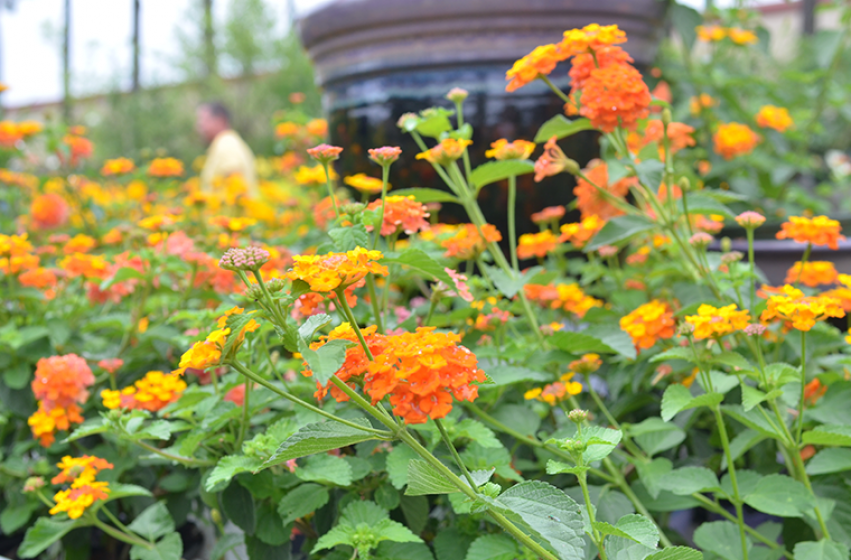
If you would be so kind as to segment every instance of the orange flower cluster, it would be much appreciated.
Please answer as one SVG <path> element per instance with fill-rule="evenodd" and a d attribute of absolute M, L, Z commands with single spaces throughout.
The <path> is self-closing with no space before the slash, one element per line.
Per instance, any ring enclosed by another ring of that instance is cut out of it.
<path fill-rule="evenodd" d="M 600 231 L 606 222 L 596 215 L 591 215 L 576 223 L 563 224 L 560 229 L 561 233 L 560 241 L 572 243 L 575 248 L 581 248 Z"/>
<path fill-rule="evenodd" d="M 757 125 L 763 128 L 771 128 L 782 133 L 793 126 L 794 122 L 786 108 L 770 105 L 766 105 L 760 109 L 755 118 Z"/>
<path fill-rule="evenodd" d="M 10 121 L 0 121 L 0 148 L 14 148 L 18 142 L 41 131 L 43 127 L 40 123 L 33 121 L 24 121 L 17 123 Z"/>
<path fill-rule="evenodd" d="M 57 276 L 55 270 L 41 267 L 31 268 L 18 276 L 18 281 L 22 286 L 36 288 L 41 290 L 46 300 L 51 300 L 55 298 L 56 294 L 55 288 L 57 284 Z M 2 271 L 2 259 L 0 259 L 0 271 Z"/>
<path fill-rule="evenodd" d="M 149 371 L 143 378 L 135 382 L 134 386 L 129 386 L 121 390 L 102 390 L 101 395 L 104 406 L 110 410 L 119 408 L 126 409 L 141 409 L 153 412 L 160 410 L 178 399 L 187 386 L 179 371 L 167 374 L 161 371 Z"/>
<path fill-rule="evenodd" d="M 582 220 L 593 215 L 598 217 L 602 220 L 608 220 L 624 213 L 611 203 L 606 195 L 600 191 L 604 191 L 616 199 L 623 199 L 629 191 L 630 187 L 637 185 L 637 178 L 631 177 L 620 179 L 613 184 L 609 184 L 607 163 L 599 159 L 593 159 L 583 171 L 587 181 L 581 177 L 577 177 L 577 183 L 573 191 L 577 198 L 577 207 L 580 209 Z"/>
<path fill-rule="evenodd" d="M 760 317 L 761 321 L 765 323 L 775 320 L 782 320 L 795 329 L 805 332 L 811 330 L 815 323 L 831 317 L 841 318 L 846 315 L 839 301 L 833 298 L 824 296 L 806 296 L 799 290 L 790 285 L 786 285 L 781 288 L 782 293 L 768 297 L 767 306 Z"/>
<path fill-rule="evenodd" d="M 559 309 L 572 313 L 581 318 L 592 308 L 602 306 L 603 302 L 584 293 L 576 283 L 555 285 L 525 284 L 524 291 L 526 298 L 544 307 Z"/>
<path fill-rule="evenodd" d="M 517 252 L 517 256 L 521 259 L 527 259 L 535 257 L 539 258 L 543 258 L 555 249 L 559 241 L 553 233 L 548 229 L 538 233 L 525 234 L 521 235 L 518 241 Z"/>
<path fill-rule="evenodd" d="M 443 140 L 432 148 L 416 155 L 416 159 L 423 159 L 431 163 L 446 166 L 460 158 L 468 146 L 472 144 L 472 140 L 449 138 Z"/>
<path fill-rule="evenodd" d="M 661 120 L 656 119 L 648 121 L 642 136 L 632 131 L 627 137 L 629 149 L 636 153 L 649 144 L 654 143 L 658 144 L 659 153 L 660 159 L 664 160 L 666 156 L 664 149 L 665 126 Z M 667 134 L 670 145 L 671 154 L 674 154 L 681 150 L 695 145 L 695 139 L 691 136 L 694 132 L 694 128 L 683 123 L 675 122 L 670 122 L 667 128 Z"/>
<path fill-rule="evenodd" d="M 761 137 L 752 130 L 746 125 L 735 122 L 726 123 L 720 124 L 713 136 L 714 150 L 725 159 L 729 160 L 735 157 L 748 154 L 761 142 Z"/>
<path fill-rule="evenodd" d="M 536 224 L 544 224 L 553 221 L 557 222 L 559 220 L 565 215 L 566 211 L 564 206 L 553 206 L 551 207 L 547 207 L 542 210 L 531 215 L 531 220 Z"/>
<path fill-rule="evenodd" d="M 748 325 L 751 318 L 748 310 L 737 310 L 736 304 L 732 304 L 719 308 L 707 304 L 703 304 L 698 308 L 697 315 L 686 316 L 686 322 L 694 327 L 694 339 L 700 340 L 712 337 L 718 337 L 745 329 Z"/>
<path fill-rule="evenodd" d="M 96 476 L 102 470 L 115 468 L 112 464 L 100 458 L 86 455 L 79 458 L 65 456 L 57 465 L 61 470 L 60 474 L 53 478 L 52 484 L 70 484 L 69 489 L 57 492 L 54 497 L 55 506 L 50 509 L 50 514 L 55 515 L 62 512 L 66 512 L 70 519 L 77 519 L 82 516 L 86 509 L 93 505 L 96 501 L 106 500 L 110 492 L 108 482 L 97 481 Z"/>
<path fill-rule="evenodd" d="M 519 160 L 528 159 L 536 147 L 535 143 L 523 140 L 517 140 L 510 142 L 504 138 L 496 141 L 491 144 L 491 149 L 485 152 L 486 157 L 493 158 L 497 160 Z"/>
<path fill-rule="evenodd" d="M 7 185 L 21 187 L 27 189 L 35 189 L 38 184 L 38 177 L 30 174 L 11 171 L 7 169 L 0 168 L 0 183 L 3 183 Z"/>
<path fill-rule="evenodd" d="M 533 51 L 515 62 L 511 69 L 506 72 L 506 78 L 509 82 L 506 87 L 506 91 L 512 92 L 532 82 L 540 75 L 549 75 L 555 68 L 557 64 L 567 58 L 557 45 L 549 44 L 536 47 Z"/>
<path fill-rule="evenodd" d="M 84 403 L 89 397 L 88 388 L 95 383 L 94 375 L 84 359 L 74 354 L 39 359 L 37 363 L 35 377 L 31 384 L 32 391 L 39 402 L 39 408 L 28 420 L 34 437 L 38 438 L 42 446 L 49 447 L 55 440 L 54 433 L 59 430 L 69 430 L 71 423 L 82 423 L 80 404 Z"/>
<path fill-rule="evenodd" d="M 826 394 L 828 387 L 822 384 L 819 379 L 814 379 L 805 385 L 804 390 L 804 394 L 805 402 L 811 406 L 816 404 L 818 400 Z"/>
<path fill-rule="evenodd" d="M 837 279 L 840 285 L 833 289 L 825 292 L 820 295 L 833 298 L 839 301 L 844 311 L 851 312 L 851 275 L 843 274 L 838 274 Z"/>
<path fill-rule="evenodd" d="M 717 101 L 708 94 L 707 93 L 703 93 L 698 96 L 691 97 L 689 106 L 692 116 L 698 116 L 702 113 L 704 109 L 708 109 L 718 104 Z"/>
<path fill-rule="evenodd" d="M 502 238 L 501 233 L 492 224 L 486 224 L 481 228 L 484 235 L 484 241 L 480 236 L 476 227 L 474 224 L 463 224 L 455 233 L 452 237 L 441 241 L 440 246 L 446 250 L 444 256 L 451 258 L 453 257 L 463 260 L 471 259 L 480 253 L 485 250 L 487 243 L 494 243 L 499 242 Z"/>
<path fill-rule="evenodd" d="M 619 126 L 631 130 L 635 128 L 639 120 L 648 116 L 650 104 L 652 100 L 649 90 L 639 71 L 629 64 L 619 63 L 592 69 L 581 91 L 581 104 L 578 111 L 580 115 L 589 119 L 594 127 L 606 132 L 611 132 Z"/>
<path fill-rule="evenodd" d="M 799 261 L 791 268 L 787 272 L 785 283 L 792 284 L 801 283 L 809 287 L 815 287 L 821 285 L 828 285 L 833 284 L 837 281 L 839 274 L 832 261 L 809 261 L 804 263 Z"/>
<path fill-rule="evenodd" d="M 35 229 L 52 229 L 63 225 L 67 222 L 70 212 L 68 204 L 60 195 L 53 193 L 50 193 L 37 196 L 32 200 L 30 208 L 30 218 Z"/>
<path fill-rule="evenodd" d="M 370 362 L 360 344 L 347 349 L 345 362 L 336 375 L 354 388 L 353 377 L 363 376 L 363 391 L 371 397 L 373 405 L 389 395 L 394 414 L 400 416 L 409 424 L 425 423 L 428 418 L 437 419 L 445 417 L 452 409 L 452 398 L 473 402 L 478 396 L 478 387 L 471 383 L 485 381 L 484 373 L 478 368 L 476 356 L 466 348 L 459 345 L 460 335 L 434 332 L 434 328 L 420 327 L 416 332 L 390 335 L 377 335 L 375 327 L 367 327 L 363 332 L 367 345 L 375 359 Z M 311 344 L 311 348 L 318 348 L 328 340 L 342 339 L 354 342 L 358 339 L 349 323 L 343 323 L 320 342 Z M 318 385 L 317 398 L 325 397 L 330 387 L 332 397 L 339 401 L 349 400 L 347 396 L 330 383 L 325 387 Z M 309 376 L 313 373 L 307 368 L 302 374 Z"/>
<path fill-rule="evenodd" d="M 511 313 L 498 307 L 500 300 L 495 297 L 489 297 L 483 300 L 473 301 L 470 302 L 470 307 L 478 312 L 474 321 L 472 318 L 467 318 L 466 322 L 474 329 L 485 332 L 494 330 L 499 326 L 506 323 L 511 317 Z"/>
<path fill-rule="evenodd" d="M 620 328 L 630 335 L 638 351 L 653 347 L 658 340 L 671 339 L 675 333 L 675 323 L 673 311 L 668 304 L 658 300 L 654 300 L 639 307 L 620 319 Z"/>
<path fill-rule="evenodd" d="M 132 159 L 120 157 L 122 158 L 111 159 L 104 162 L 100 173 L 105 176 L 111 176 L 127 174 L 135 170 L 135 165 Z"/>
<path fill-rule="evenodd" d="M 382 226 L 380 232 L 381 236 L 387 236 L 402 230 L 408 235 L 430 228 L 427 219 L 430 215 L 425 205 L 417 201 L 414 196 L 387 196 L 384 201 L 384 213 Z M 379 198 L 368 205 L 367 209 L 380 211 L 383 203 Z"/>
<path fill-rule="evenodd" d="M 776 239 L 791 239 L 800 243 L 810 243 L 815 246 L 825 245 L 834 250 L 838 250 L 838 242 L 846 239 L 841 233 L 841 227 L 840 223 L 825 216 L 818 216 L 811 218 L 792 216 L 787 222 L 783 223 L 781 231 L 776 234 Z"/>
<path fill-rule="evenodd" d="M 296 182 L 301 185 L 326 185 L 328 178 L 323 165 L 317 164 L 316 166 L 310 167 L 302 165 L 298 169 L 294 177 Z M 330 176 L 332 181 L 337 179 L 338 176 L 332 167 L 329 167 Z"/>
<path fill-rule="evenodd" d="M 228 339 L 232 334 L 231 329 L 226 326 L 229 317 L 233 315 L 240 315 L 244 312 L 243 308 L 235 307 L 226 311 L 224 315 L 217 319 L 217 329 L 211 332 L 204 341 L 197 342 L 187 351 L 182 355 L 178 369 L 171 374 L 183 374 L 187 368 L 203 370 L 218 364 L 222 361 L 222 354 Z M 161 396 L 177 392 L 180 384 L 176 378 L 166 379 L 155 375 L 153 380 L 161 386 Z M 255 331 L 261 326 L 252 318 L 243 325 L 236 337 L 234 348 L 237 349 L 244 339 L 246 333 Z M 110 394 L 111 403 L 115 403 L 115 395 Z"/>
<path fill-rule="evenodd" d="M 575 374 L 571 371 L 561 376 L 560 380 L 542 387 L 538 387 L 525 392 L 524 397 L 525 400 L 536 400 L 547 403 L 548 405 L 553 406 L 564 400 L 581 393 L 583 387 L 581 383 L 576 381 L 571 381 Z"/>
<path fill-rule="evenodd" d="M 381 252 L 358 247 L 354 250 L 343 253 L 328 253 L 324 255 L 297 255 L 293 257 L 294 265 L 292 270 L 286 275 L 292 280 L 302 280 L 308 283 L 312 291 L 319 292 L 329 292 L 340 289 L 344 289 L 366 277 L 370 273 L 377 275 L 386 276 L 388 272 L 387 268 L 377 262 L 383 257 Z"/>
<path fill-rule="evenodd" d="M 83 234 L 77 234 L 66 242 L 62 249 L 65 254 L 80 253 L 87 253 L 95 247 L 97 243 L 95 239 L 90 236 Z"/>
<path fill-rule="evenodd" d="M 25 233 L 21 235 L 6 235 L 0 234 L 0 272 L 6 275 L 17 274 L 21 272 L 30 271 L 39 266 L 39 256 L 32 254 L 33 248 L 32 244 L 28 240 L 28 235 Z"/>
<path fill-rule="evenodd" d="M 740 28 L 731 28 L 714 25 L 705 26 L 701 25 L 696 27 L 698 39 L 705 42 L 719 42 L 728 37 L 734 43 L 738 45 L 746 45 L 758 42 L 758 38 L 754 32 Z"/>
<path fill-rule="evenodd" d="M 88 139 L 82 136 L 74 134 L 68 134 L 63 137 L 62 142 L 67 148 L 69 155 L 69 160 L 71 165 L 77 165 L 81 159 L 86 159 L 92 155 L 94 147 L 92 142 Z"/>
<path fill-rule="evenodd" d="M 109 274 L 110 265 L 105 258 L 99 255 L 90 255 L 83 253 L 72 253 L 58 262 L 59 266 L 65 273 L 68 278 L 83 277 L 87 279 L 105 279 Z"/>
<path fill-rule="evenodd" d="M 148 170 L 148 176 L 161 178 L 170 177 L 178 177 L 184 175 L 184 167 L 182 162 L 174 158 L 156 158 L 150 162 Z"/>

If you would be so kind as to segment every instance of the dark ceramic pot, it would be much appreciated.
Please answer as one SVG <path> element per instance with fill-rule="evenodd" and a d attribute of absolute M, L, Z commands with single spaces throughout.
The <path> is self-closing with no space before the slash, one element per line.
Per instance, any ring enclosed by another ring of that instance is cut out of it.
<path fill-rule="evenodd" d="M 788 270 L 802 258 L 807 245 L 790 240 L 778 240 L 775 236 L 781 227 L 779 222 L 765 224 L 757 230 L 754 242 L 754 256 L 756 265 L 765 275 L 771 286 L 783 286 Z M 851 274 L 851 239 L 838 242 L 838 250 L 833 250 L 825 246 L 813 247 L 809 257 L 809 261 L 831 261 L 840 273 Z M 739 228 L 725 228 L 718 237 L 731 237 L 731 249 L 747 255 L 748 245 L 744 230 Z M 851 217 L 838 218 L 844 232 L 851 232 Z M 720 244 L 716 242 L 709 248 L 720 251 Z"/>
<path fill-rule="evenodd" d="M 660 36 L 667 3 L 662 0 L 413 0 L 339 0 L 303 19 L 299 25 L 302 40 L 315 64 L 317 80 L 324 93 L 324 104 L 330 119 L 331 142 L 346 148 L 337 170 L 344 176 L 362 171 L 378 177 L 378 169 L 365 158 L 367 148 L 393 144 L 403 148 L 402 162 L 395 164 L 390 178 L 394 188 L 421 187 L 442 188 L 441 181 L 427 163 L 413 159 L 420 150 L 409 136 L 402 134 L 395 124 L 400 115 L 434 106 L 452 106 L 443 96 L 454 86 L 470 91 L 463 116 L 475 129 L 471 154 L 474 166 L 487 160 L 483 153 L 499 138 L 532 140 L 541 124 L 562 111 L 563 102 L 538 81 L 512 93 L 505 92 L 505 73 L 515 61 L 541 44 L 560 41 L 563 31 L 593 23 L 618 24 L 630 38 L 624 46 L 641 69 L 652 61 Z M 518 231 L 532 230 L 529 214 L 548 206 L 572 201 L 572 181 L 563 175 L 536 185 L 528 175 L 518 181 Z M 505 233 L 506 186 L 497 185 L 484 188 L 479 198 L 488 219 Z M 585 132 L 560 143 L 566 153 L 583 165 L 599 153 L 595 133 Z M 567 64 L 553 71 L 550 78 L 563 89 L 568 89 Z M 443 218 L 466 220 L 464 215 L 446 207 Z"/>

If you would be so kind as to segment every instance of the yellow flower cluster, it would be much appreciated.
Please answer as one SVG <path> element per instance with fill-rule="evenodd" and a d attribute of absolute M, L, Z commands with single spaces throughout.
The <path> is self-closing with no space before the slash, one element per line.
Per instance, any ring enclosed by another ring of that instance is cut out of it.
<path fill-rule="evenodd" d="M 582 390 L 582 383 L 575 381 L 571 381 L 575 374 L 572 371 L 561 376 L 560 381 L 549 384 L 544 387 L 540 387 L 529 390 L 524 395 L 524 400 L 538 400 L 552 406 L 572 396 L 580 394 Z"/>
<path fill-rule="evenodd" d="M 62 471 L 51 480 L 53 484 L 71 483 L 68 489 L 57 492 L 54 497 L 55 504 L 50 510 L 51 516 L 65 511 L 70 519 L 77 519 L 82 516 L 85 511 L 97 501 L 106 500 L 110 492 L 108 482 L 96 481 L 97 474 L 103 469 L 112 469 L 113 465 L 98 457 L 86 456 L 75 458 L 66 455 L 57 465 Z"/>
<path fill-rule="evenodd" d="M 752 44 L 758 42 L 758 38 L 754 32 L 745 29 L 730 27 L 724 27 L 716 25 L 702 26 L 697 26 L 696 30 L 699 40 L 707 42 L 719 42 L 728 37 L 734 43 L 738 45 L 743 45 Z"/>
<path fill-rule="evenodd" d="M 417 154 L 416 159 L 424 159 L 429 162 L 441 165 L 447 165 L 461 157 L 466 149 L 473 141 L 462 139 L 447 138 L 432 148 L 424 152 Z"/>
<path fill-rule="evenodd" d="M 760 317 L 762 322 L 767 322 L 777 319 L 790 323 L 792 328 L 805 332 L 810 330 L 817 322 L 832 317 L 840 318 L 845 316 L 845 312 L 842 307 L 840 301 L 832 297 L 820 296 L 805 296 L 801 290 L 786 284 L 782 289 L 782 294 L 772 296 L 768 299 L 767 306 Z"/>
<path fill-rule="evenodd" d="M 231 333 L 231 329 L 226 327 L 228 317 L 235 315 L 240 315 L 244 312 L 243 308 L 235 307 L 226 311 L 224 315 L 216 320 L 218 328 L 210 333 L 204 341 L 196 342 L 181 358 L 178 369 L 174 373 L 182 374 L 186 368 L 190 368 L 202 370 L 218 364 L 222 361 L 222 353 L 228 337 Z M 261 326 L 254 319 L 250 320 L 244 324 L 237 335 L 235 348 L 243 341 L 246 333 L 255 331 Z"/>
<path fill-rule="evenodd" d="M 104 406 L 109 409 L 125 408 L 132 409 L 142 409 L 152 411 L 158 411 L 177 399 L 187 387 L 179 371 L 168 374 L 161 371 L 150 371 L 132 386 L 126 387 L 120 391 L 116 390 L 102 390 L 101 395 Z"/>
<path fill-rule="evenodd" d="M 719 308 L 703 303 L 698 309 L 697 315 L 686 316 L 686 322 L 694 327 L 694 338 L 698 340 L 714 337 L 720 337 L 743 329 L 748 326 L 750 319 L 750 314 L 748 310 L 738 310 L 736 304 L 732 304 Z"/>
<path fill-rule="evenodd" d="M 354 250 L 343 253 L 328 253 L 324 255 L 298 255 L 293 257 L 294 265 L 288 276 L 291 280 L 302 280 L 308 283 L 313 292 L 329 292 L 345 288 L 361 280 L 369 273 L 385 276 L 389 273 L 387 268 L 377 262 L 383 257 L 382 252 L 359 247 Z"/>
<path fill-rule="evenodd" d="M 654 300 L 642 305 L 620 319 L 620 327 L 631 336 L 637 350 L 652 348 L 659 339 L 668 339 L 673 337 L 675 324 L 673 312 L 668 304 L 657 300 Z"/>

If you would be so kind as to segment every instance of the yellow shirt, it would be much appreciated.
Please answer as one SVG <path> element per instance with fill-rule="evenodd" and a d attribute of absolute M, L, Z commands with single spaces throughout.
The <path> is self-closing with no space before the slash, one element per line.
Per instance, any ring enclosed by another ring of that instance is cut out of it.
<path fill-rule="evenodd" d="M 227 177 L 233 174 L 239 174 L 247 183 L 249 195 L 255 198 L 258 194 L 257 181 L 253 151 L 249 147 L 234 130 L 225 130 L 217 135 L 208 149 L 205 163 L 200 176 L 202 191 L 208 192 L 212 190 L 214 179 Z"/>

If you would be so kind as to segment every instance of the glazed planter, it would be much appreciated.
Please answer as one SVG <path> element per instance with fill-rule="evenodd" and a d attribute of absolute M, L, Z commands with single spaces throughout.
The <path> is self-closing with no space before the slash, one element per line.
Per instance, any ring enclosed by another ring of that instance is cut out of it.
<path fill-rule="evenodd" d="M 754 241 L 754 251 L 755 263 L 765 275 L 771 286 L 783 286 L 788 270 L 802 258 L 806 245 L 790 240 L 779 240 L 774 236 L 781 229 L 780 222 L 765 224 L 756 230 L 757 237 Z M 838 250 L 833 250 L 825 246 L 813 247 L 809 257 L 809 261 L 831 261 L 840 273 L 851 274 L 851 240 L 839 241 Z M 731 237 L 731 249 L 747 255 L 748 245 L 744 230 L 737 228 L 725 228 L 717 237 Z M 851 231 L 851 215 L 838 218 L 845 233 Z M 716 242 L 712 248 L 720 251 L 720 245 Z"/>
<path fill-rule="evenodd" d="M 505 72 L 521 57 L 539 45 L 560 40 L 564 31 L 594 23 L 619 25 L 629 36 L 625 47 L 640 68 L 646 68 L 654 58 L 668 2 L 661 0 L 378 0 L 338 0 L 302 19 L 299 26 L 302 41 L 314 62 L 317 80 L 323 91 L 323 101 L 330 120 L 331 142 L 347 148 L 337 166 L 341 176 L 364 171 L 376 177 L 377 171 L 362 154 L 369 148 L 392 144 L 403 148 L 402 161 L 394 166 L 390 179 L 394 188 L 420 187 L 443 188 L 440 180 L 428 163 L 413 159 L 420 150 L 409 136 L 401 133 L 396 124 L 400 115 L 437 105 L 452 107 L 444 96 L 453 86 L 469 90 L 464 117 L 475 129 L 471 154 L 474 165 L 486 161 L 484 153 L 497 138 L 532 140 L 542 123 L 563 111 L 563 102 L 539 81 L 511 93 L 505 92 Z M 527 216 L 543 207 L 572 201 L 572 180 L 563 175 L 536 185 L 528 175 L 518 181 L 518 231 L 536 230 Z M 479 198 L 488 219 L 505 233 L 506 192 L 503 184 L 485 187 Z M 583 165 L 599 153 L 594 132 L 584 132 L 561 142 L 567 154 Z M 569 88 L 566 63 L 551 73 L 551 79 L 563 89 Z M 467 220 L 460 212 L 457 219 Z"/>

